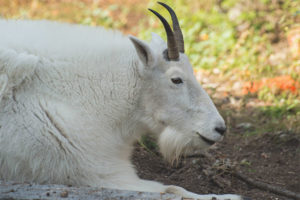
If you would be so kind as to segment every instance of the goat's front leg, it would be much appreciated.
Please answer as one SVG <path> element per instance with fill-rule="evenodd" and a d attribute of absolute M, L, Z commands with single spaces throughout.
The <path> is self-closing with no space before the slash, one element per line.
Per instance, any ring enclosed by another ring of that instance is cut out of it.
<path fill-rule="evenodd" d="M 126 190 L 141 191 L 148 192 L 169 193 L 175 194 L 180 196 L 184 198 L 190 198 L 200 200 L 250 200 L 250 198 L 239 196 L 241 195 L 230 194 L 218 195 L 214 194 L 210 194 L 202 195 L 190 192 L 181 187 L 172 185 L 164 185 L 160 183 L 153 181 L 144 180 L 140 179 L 137 177 L 133 178 L 135 179 L 119 179 L 120 181 L 127 180 L 126 182 L 118 182 L 118 184 L 114 186 L 116 188 Z"/>
<path fill-rule="evenodd" d="M 214 194 L 210 194 L 202 195 L 190 192 L 181 187 L 177 186 L 169 185 L 168 186 L 164 186 L 165 188 L 165 192 L 168 193 L 173 193 L 181 196 L 185 198 L 191 198 L 199 200 L 251 200 L 250 198 L 239 196 L 241 195 L 230 194 L 218 195 Z"/>

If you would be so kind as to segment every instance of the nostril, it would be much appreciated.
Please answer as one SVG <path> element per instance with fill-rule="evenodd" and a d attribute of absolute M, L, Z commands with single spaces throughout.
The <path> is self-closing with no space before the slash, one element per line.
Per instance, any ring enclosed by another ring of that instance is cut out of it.
<path fill-rule="evenodd" d="M 222 127 L 224 126 L 220 127 L 216 127 L 215 130 L 215 132 L 216 130 L 219 134 L 224 135 L 226 131 L 226 126 Z"/>

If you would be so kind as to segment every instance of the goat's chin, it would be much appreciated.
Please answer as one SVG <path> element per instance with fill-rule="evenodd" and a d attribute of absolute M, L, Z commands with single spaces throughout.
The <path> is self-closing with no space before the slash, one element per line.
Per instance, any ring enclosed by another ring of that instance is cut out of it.
<path fill-rule="evenodd" d="M 192 154 L 195 150 L 200 150 L 205 149 L 209 146 L 206 145 L 200 140 L 196 137 L 191 136 L 187 134 L 181 133 L 172 128 L 168 127 L 160 134 L 158 141 L 160 150 L 164 158 L 171 164 L 178 163 L 180 157 L 184 155 L 188 155 Z"/>

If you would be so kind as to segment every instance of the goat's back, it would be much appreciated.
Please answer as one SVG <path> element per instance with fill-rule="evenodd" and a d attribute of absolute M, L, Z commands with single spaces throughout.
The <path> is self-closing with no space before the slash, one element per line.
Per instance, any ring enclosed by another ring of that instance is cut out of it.
<path fill-rule="evenodd" d="M 128 48 L 129 42 L 127 38 L 117 31 L 107 30 L 101 27 L 91 27 L 80 25 L 76 25 L 42 20 L 0 20 L 0 48 L 10 48 L 19 51 L 24 51 L 39 56 L 56 59 L 72 59 L 81 58 L 95 54 L 99 56 L 103 55 L 106 52 L 114 51 L 117 49 L 121 49 Z"/>

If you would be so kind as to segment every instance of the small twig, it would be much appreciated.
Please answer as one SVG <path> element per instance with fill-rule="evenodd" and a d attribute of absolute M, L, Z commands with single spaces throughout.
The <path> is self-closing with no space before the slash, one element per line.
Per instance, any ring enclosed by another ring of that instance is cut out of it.
<path fill-rule="evenodd" d="M 193 154 L 189 155 L 183 157 L 185 158 L 195 158 L 206 157 L 202 154 Z"/>
<path fill-rule="evenodd" d="M 284 196 L 298 200 L 300 200 L 300 194 L 295 192 L 290 191 L 276 186 L 261 182 L 248 177 L 235 170 L 230 170 L 230 173 L 236 177 L 240 179 L 248 184 L 260 189 L 269 191 L 275 194 Z"/>
<path fill-rule="evenodd" d="M 203 152 L 201 153 L 197 153 L 185 156 L 183 157 L 185 158 L 189 158 L 187 159 L 192 158 L 205 158 L 209 160 L 210 161 L 216 160 L 215 159 L 215 158 L 207 152 Z"/>

